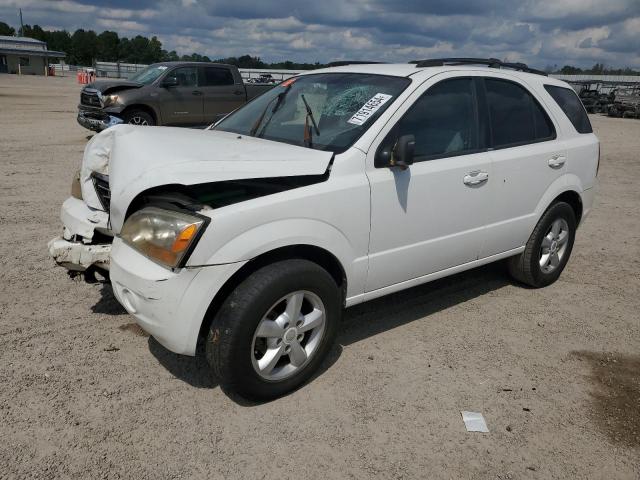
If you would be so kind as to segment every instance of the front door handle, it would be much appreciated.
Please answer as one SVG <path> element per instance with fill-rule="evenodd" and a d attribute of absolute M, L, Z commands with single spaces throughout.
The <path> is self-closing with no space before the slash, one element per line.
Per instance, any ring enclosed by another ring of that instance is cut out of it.
<path fill-rule="evenodd" d="M 463 177 L 463 184 L 470 186 L 477 186 L 482 184 L 488 181 L 489 175 L 487 172 L 481 171 L 476 171 L 470 172 Z"/>
<path fill-rule="evenodd" d="M 204 94 L 203 93 L 202 91 L 201 91 L 196 90 L 192 91 L 192 94 L 196 96 L 200 96 Z"/>
<path fill-rule="evenodd" d="M 548 164 L 551 168 L 558 169 L 562 167 L 565 163 L 567 158 L 563 155 L 554 155 L 548 160 Z"/>
<path fill-rule="evenodd" d="M 241 95 L 245 92 L 238 90 L 232 92 L 234 93 L 232 94 L 237 95 Z"/>

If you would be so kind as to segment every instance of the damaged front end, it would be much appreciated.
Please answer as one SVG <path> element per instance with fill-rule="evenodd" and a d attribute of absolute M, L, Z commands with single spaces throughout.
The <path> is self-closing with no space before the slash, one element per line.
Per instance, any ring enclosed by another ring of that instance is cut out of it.
<path fill-rule="evenodd" d="M 49 241 L 49 252 L 53 259 L 72 273 L 92 274 L 96 272 L 108 277 L 111 247 L 114 235 L 119 234 L 127 216 L 145 206 L 159 204 L 201 209 L 214 209 L 322 182 L 327 180 L 333 156 L 332 152 L 321 151 L 223 132 L 177 129 L 166 127 L 138 127 L 131 125 L 118 125 L 94 136 L 86 146 L 81 169 L 73 179 L 71 196 L 62 204 L 61 217 L 63 225 L 62 235 Z"/>
<path fill-rule="evenodd" d="M 71 186 L 71 195 L 62 205 L 60 216 L 63 226 L 62 235 L 51 240 L 48 244 L 49 254 L 57 264 L 67 269 L 71 275 L 83 274 L 88 278 L 94 278 L 96 272 L 108 278 L 110 250 L 113 237 L 109 224 L 108 204 L 109 200 L 108 174 L 108 165 L 112 141 L 111 135 L 103 134 L 93 138 L 86 147 L 81 170 L 74 174 Z"/>
<path fill-rule="evenodd" d="M 71 196 L 63 203 L 61 211 L 61 218 L 63 225 L 63 231 L 62 235 L 51 240 L 48 244 L 49 254 L 55 260 L 57 264 L 67 269 L 72 275 L 84 273 L 92 276 L 97 271 L 103 276 L 108 276 L 110 251 L 113 238 L 108 225 L 109 217 L 107 212 L 90 208 L 82 199 Z"/>

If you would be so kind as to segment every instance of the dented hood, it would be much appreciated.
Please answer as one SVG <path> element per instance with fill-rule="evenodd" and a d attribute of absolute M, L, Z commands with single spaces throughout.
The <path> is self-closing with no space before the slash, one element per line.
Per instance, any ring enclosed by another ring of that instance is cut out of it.
<path fill-rule="evenodd" d="M 127 80 L 117 79 L 113 79 L 109 80 L 98 80 L 87 85 L 85 89 L 89 90 L 93 89 L 98 91 L 104 94 L 114 93 L 122 90 L 140 88 L 144 86 L 144 84 L 137 82 Z"/>
<path fill-rule="evenodd" d="M 108 174 L 111 193 L 111 224 L 116 234 L 122 225 L 129 204 L 140 193 L 150 188 L 169 184 L 191 185 L 241 179 L 317 175 L 325 173 L 333 156 L 332 152 L 321 151 L 222 131 L 159 127 L 143 127 L 128 125 L 117 125 L 96 136 L 91 149 L 88 145 L 81 175 L 86 182 L 91 171 Z"/>

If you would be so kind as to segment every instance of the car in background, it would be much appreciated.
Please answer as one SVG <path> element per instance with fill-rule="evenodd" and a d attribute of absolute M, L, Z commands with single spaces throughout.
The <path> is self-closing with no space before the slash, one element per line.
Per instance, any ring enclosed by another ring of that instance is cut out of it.
<path fill-rule="evenodd" d="M 245 84 L 237 67 L 232 65 L 200 62 L 166 62 L 151 65 L 129 79 L 112 79 L 98 80 L 86 86 L 81 90 L 77 118 L 78 123 L 89 130 L 100 131 L 119 123 L 150 126 L 158 125 L 181 126 L 191 126 L 206 125 L 213 123 L 257 96 L 273 87 L 271 82 L 263 84 Z"/>

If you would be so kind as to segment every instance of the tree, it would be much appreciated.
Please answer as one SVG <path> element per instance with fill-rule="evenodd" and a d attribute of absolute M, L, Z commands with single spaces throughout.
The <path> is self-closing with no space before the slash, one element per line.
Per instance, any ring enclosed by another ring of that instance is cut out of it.
<path fill-rule="evenodd" d="M 15 33 L 15 29 L 6 23 L 2 22 L 0 22 L 0 35 L 9 36 L 14 36 L 16 32 Z"/>
<path fill-rule="evenodd" d="M 72 51 L 72 46 L 71 35 L 65 30 L 60 30 L 58 31 L 50 31 L 46 32 L 47 36 L 47 45 L 50 50 L 66 52 L 69 56 Z M 67 63 L 69 63 L 69 58 L 67 58 Z"/>
<path fill-rule="evenodd" d="M 120 40 L 117 33 L 112 31 L 104 31 L 97 36 L 97 59 L 100 60 L 110 62 L 115 62 L 119 60 L 119 46 Z"/>
<path fill-rule="evenodd" d="M 25 25 L 23 31 L 23 36 L 27 37 L 46 42 L 47 33 L 37 24 L 32 27 L 29 25 Z"/>
<path fill-rule="evenodd" d="M 175 50 L 168 52 L 166 50 L 162 50 L 161 53 L 162 53 L 162 57 L 161 61 L 167 62 L 170 61 L 179 61 L 180 59 Z"/>
<path fill-rule="evenodd" d="M 181 58 L 182 61 L 207 62 L 211 61 L 209 57 L 208 56 L 204 56 L 196 53 L 194 53 L 190 55 L 183 55 Z"/>
<path fill-rule="evenodd" d="M 87 31 L 78 28 L 71 37 L 71 51 L 67 62 L 71 64 L 76 64 L 84 66 L 91 66 L 97 58 L 98 49 L 97 44 L 97 36 L 95 32 L 91 30 Z"/>
<path fill-rule="evenodd" d="M 564 66 L 563 66 L 559 73 L 564 74 L 572 75 L 581 73 L 583 71 L 580 68 L 567 65 L 566 65 Z"/>

